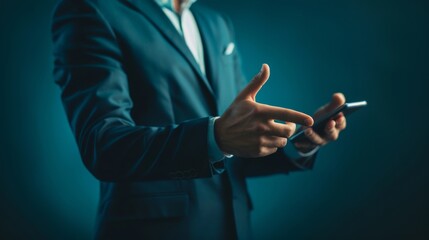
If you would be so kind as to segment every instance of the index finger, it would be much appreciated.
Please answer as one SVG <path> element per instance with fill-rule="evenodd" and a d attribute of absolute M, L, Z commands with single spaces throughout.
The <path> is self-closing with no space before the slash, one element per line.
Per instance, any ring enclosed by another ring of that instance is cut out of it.
<path fill-rule="evenodd" d="M 306 126 L 312 126 L 314 122 L 313 118 L 307 114 L 290 109 L 279 107 L 262 104 L 260 104 L 261 106 L 261 113 L 265 118 L 270 119 L 279 120 L 287 122 L 291 122 Z"/>

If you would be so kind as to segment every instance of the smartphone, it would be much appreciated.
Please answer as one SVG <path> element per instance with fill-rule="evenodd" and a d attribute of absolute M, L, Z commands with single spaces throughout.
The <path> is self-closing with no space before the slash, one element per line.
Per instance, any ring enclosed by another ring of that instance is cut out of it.
<path fill-rule="evenodd" d="M 326 114 L 315 120 L 315 122 L 312 127 L 314 131 L 323 136 L 324 128 L 327 122 L 332 119 L 337 118 L 338 114 L 343 113 L 345 117 L 346 116 L 368 105 L 366 101 L 360 101 L 358 102 L 346 103 L 342 105 L 336 109 Z M 304 128 L 303 130 L 299 131 L 289 138 L 289 141 L 295 142 L 296 141 L 306 141 L 305 130 Z"/>

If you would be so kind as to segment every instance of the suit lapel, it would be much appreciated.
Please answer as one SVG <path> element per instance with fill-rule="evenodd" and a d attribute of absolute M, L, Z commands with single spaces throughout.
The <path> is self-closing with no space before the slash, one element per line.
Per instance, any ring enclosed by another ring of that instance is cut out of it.
<path fill-rule="evenodd" d="M 127 3 L 131 4 L 131 8 L 132 7 L 147 17 L 152 23 L 165 37 L 183 56 L 191 66 L 197 74 L 202 82 L 205 89 L 206 89 L 213 99 L 216 99 L 212 88 L 207 78 L 201 71 L 199 66 L 185 42 L 183 38 L 177 31 L 162 10 L 155 1 L 151 0 L 122 0 Z"/>
<path fill-rule="evenodd" d="M 219 95 L 218 90 L 218 83 L 219 85 L 218 76 L 218 62 L 217 64 L 218 58 L 218 49 L 216 49 L 215 39 L 218 39 L 214 34 L 216 29 L 212 28 L 206 14 L 205 15 L 197 5 L 196 3 L 191 6 L 191 10 L 196 20 L 201 36 L 203 44 L 204 51 L 204 55 L 206 67 L 206 74 L 210 81 L 217 99 Z"/>

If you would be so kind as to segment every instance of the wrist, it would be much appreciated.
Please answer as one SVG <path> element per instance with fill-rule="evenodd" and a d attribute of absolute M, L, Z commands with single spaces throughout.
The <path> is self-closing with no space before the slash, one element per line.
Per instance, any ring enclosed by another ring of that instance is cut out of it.
<path fill-rule="evenodd" d="M 216 143 L 218 147 L 225 157 L 230 158 L 233 156 L 233 155 L 229 153 L 229 152 L 225 147 L 223 143 L 223 138 L 224 134 L 222 130 L 223 123 L 223 119 L 219 116 L 214 118 L 214 134 Z"/>

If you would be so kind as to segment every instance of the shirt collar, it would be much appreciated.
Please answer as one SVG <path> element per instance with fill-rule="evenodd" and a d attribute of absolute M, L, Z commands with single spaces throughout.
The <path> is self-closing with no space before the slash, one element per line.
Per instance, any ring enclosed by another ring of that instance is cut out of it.
<path fill-rule="evenodd" d="M 162 7 L 164 7 L 173 11 L 174 12 L 175 12 L 174 5 L 174 0 L 155 0 L 156 3 Z M 181 12 L 185 9 L 189 9 L 193 3 L 197 1 L 198 0 L 185 0 L 182 2 L 181 9 L 182 10 Z"/>

